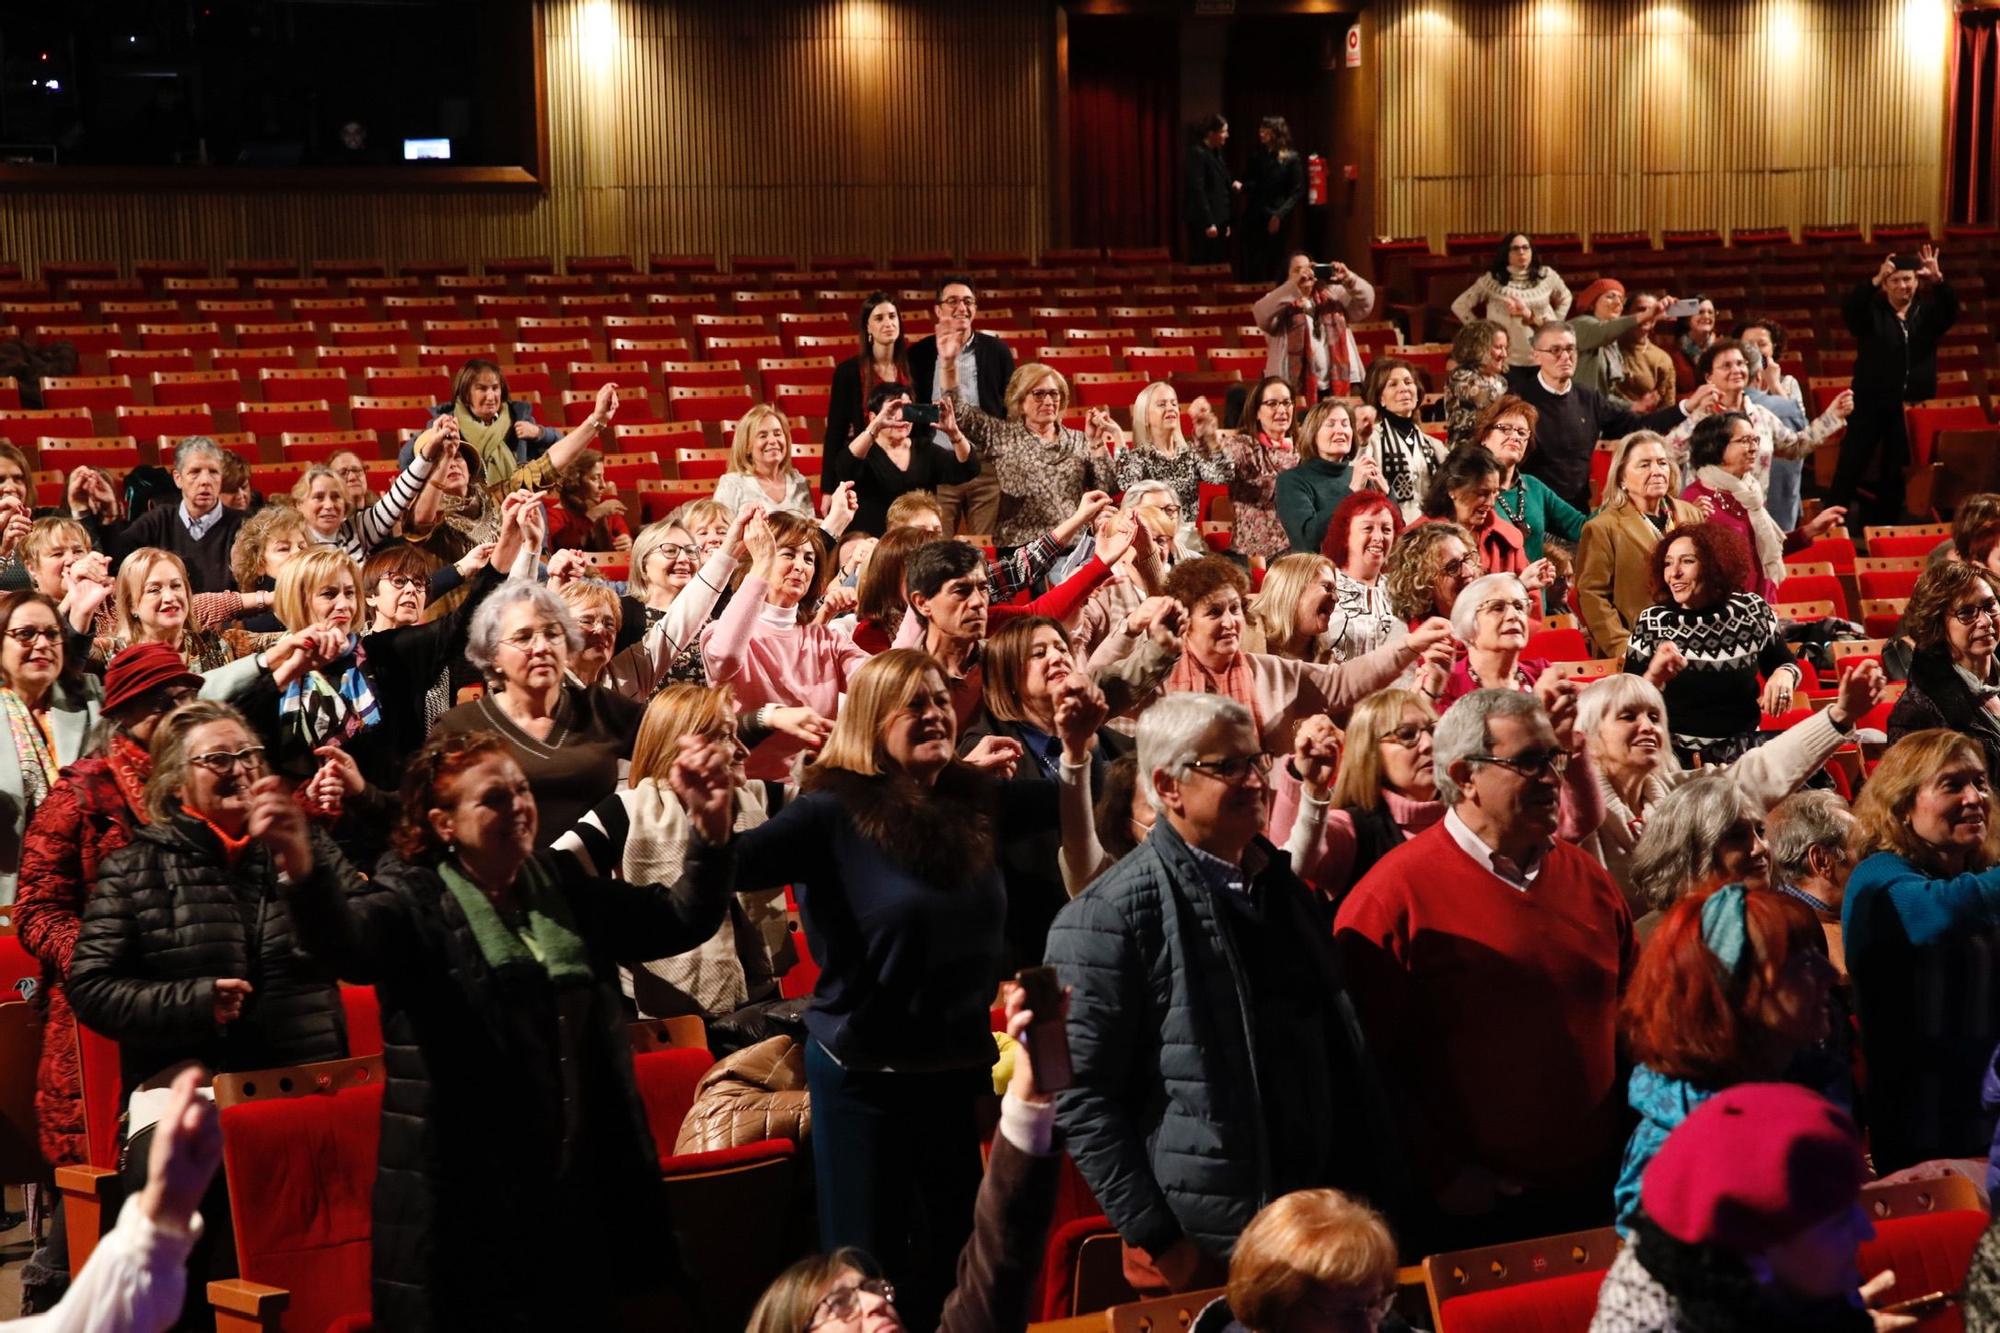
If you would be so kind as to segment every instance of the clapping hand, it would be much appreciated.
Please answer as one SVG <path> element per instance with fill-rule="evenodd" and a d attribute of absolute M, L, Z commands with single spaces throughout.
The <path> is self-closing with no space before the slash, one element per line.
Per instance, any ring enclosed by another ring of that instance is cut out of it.
<path fill-rule="evenodd" d="M 14 556 L 20 541 L 28 535 L 33 521 L 31 513 L 21 501 L 12 495 L 0 497 L 0 558 Z"/>
<path fill-rule="evenodd" d="M 1084 762 L 1094 744 L 1096 733 L 1109 718 L 1109 706 L 1102 692 L 1086 672 L 1074 670 L 1056 686 L 1054 694 L 1054 722 L 1063 746 L 1063 757 L 1073 765 Z"/>

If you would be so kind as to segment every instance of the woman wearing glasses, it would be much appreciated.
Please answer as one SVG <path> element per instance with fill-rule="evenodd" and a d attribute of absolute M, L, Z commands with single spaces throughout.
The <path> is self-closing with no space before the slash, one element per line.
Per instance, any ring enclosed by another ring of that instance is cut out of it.
<path fill-rule="evenodd" d="M 1581 537 L 1587 516 L 1560 498 L 1539 478 L 1523 472 L 1521 465 L 1531 446 L 1539 416 L 1538 409 L 1521 398 L 1510 393 L 1493 401 L 1471 425 L 1471 442 L 1485 449 L 1500 464 L 1499 491 L 1493 502 L 1497 515 L 1522 533 L 1527 562 L 1543 560 L 1551 537 L 1572 547 Z"/>
<path fill-rule="evenodd" d="M 33 811 L 47 796 L 61 769 L 83 755 L 87 737 L 98 719 L 101 690 L 97 679 L 77 672 L 64 651 L 65 633 L 55 603 L 38 593 L 19 591 L 0 597 L 0 717 L 5 719 L 5 739 L 0 741 L 0 903 L 13 901 L 23 833 Z"/>
<path fill-rule="evenodd" d="M 1731 763 L 1775 734 L 1759 731 L 1759 712 L 1775 717 L 1788 713 L 1804 672 L 1784 642 L 1771 605 L 1748 590 L 1743 552 L 1730 534 L 1709 523 L 1697 523 L 1677 530 L 1657 542 L 1651 564 L 1656 601 L 1636 618 L 1626 650 L 1624 670 L 1633 675 L 1656 671 L 1655 655 L 1666 651 L 1680 662 L 1662 689 L 1672 727 L 1671 737 L 1676 759 L 1683 765 Z"/>
<path fill-rule="evenodd" d="M 1989 774 L 2000 782 L 2000 663 L 1996 663 L 1996 649 L 2000 647 L 2000 598 L 1996 598 L 1996 580 L 1983 567 L 1959 561 L 1933 563 L 1920 577 L 1906 606 L 1902 626 L 1914 644 L 1907 687 L 1888 717 L 1887 736 L 1892 742 L 1907 734 L 1931 728 L 1948 728 L 1976 740 L 1986 757 Z"/>
<path fill-rule="evenodd" d="M 343 1058 L 349 1052 L 343 1010 L 333 972 L 301 950 L 280 895 L 278 861 L 250 835 L 251 788 L 265 775 L 264 752 L 241 715 L 225 705 L 199 700 L 179 706 L 159 723 L 151 742 L 152 770 L 143 787 L 147 821 L 102 864 L 72 955 L 68 997 L 79 1021 L 119 1043 L 122 1084 L 127 1091 L 126 1184 L 134 1194 L 142 1187 L 151 1133 L 170 1076 L 191 1060 L 214 1072 L 235 1072 Z M 219 1176 L 201 1207 L 206 1227 L 189 1260 L 188 1313 L 205 1306 L 205 1279 L 235 1274 L 226 1188 Z M 309 878 L 327 894 L 359 891 L 361 880 L 323 832 L 302 833 L 314 850 Z"/>
<path fill-rule="evenodd" d="M 1298 467 L 1301 459 L 1293 440 L 1296 398 L 1290 385 L 1281 377 L 1267 375 L 1258 381 L 1246 397 L 1236 431 L 1218 432 L 1212 417 L 1198 417 L 1195 424 L 1198 439 L 1209 437 L 1204 446 L 1230 459 L 1234 474 L 1229 495 L 1234 511 L 1231 551 L 1247 559 L 1272 559 L 1290 549 L 1290 539 L 1275 507 L 1278 475 Z"/>

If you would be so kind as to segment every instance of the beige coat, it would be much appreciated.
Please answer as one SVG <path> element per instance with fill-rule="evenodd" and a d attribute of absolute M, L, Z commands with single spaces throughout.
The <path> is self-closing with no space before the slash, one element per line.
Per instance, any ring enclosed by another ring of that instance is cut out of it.
<path fill-rule="evenodd" d="M 1585 523 L 1575 553 L 1575 575 L 1581 619 L 1596 656 L 1604 658 L 1625 656 L 1631 623 L 1655 600 L 1651 584 L 1651 555 L 1661 536 L 1647 519 L 1628 503 L 1600 511 Z M 1693 503 L 1671 498 L 1668 531 L 1701 521 L 1701 512 Z"/>

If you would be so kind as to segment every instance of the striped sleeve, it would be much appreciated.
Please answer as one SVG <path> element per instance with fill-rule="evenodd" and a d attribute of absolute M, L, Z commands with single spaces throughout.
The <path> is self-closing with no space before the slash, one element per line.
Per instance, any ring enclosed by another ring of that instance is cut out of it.
<path fill-rule="evenodd" d="M 572 855 L 590 876 L 600 878 L 620 878 L 623 853 L 630 826 L 629 814 L 619 794 L 614 792 L 552 844 L 552 849 Z"/>
<path fill-rule="evenodd" d="M 419 453 L 395 478 L 384 498 L 349 518 L 342 527 L 339 543 L 358 562 L 391 535 L 407 508 L 423 490 L 433 464 L 427 456 Z"/>

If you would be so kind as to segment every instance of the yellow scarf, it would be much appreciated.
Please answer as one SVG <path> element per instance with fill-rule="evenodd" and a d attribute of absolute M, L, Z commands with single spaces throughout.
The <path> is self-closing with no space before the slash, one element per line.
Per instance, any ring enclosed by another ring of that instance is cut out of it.
<path fill-rule="evenodd" d="M 463 403 L 457 403 L 453 409 L 462 439 L 472 446 L 481 463 L 483 482 L 488 485 L 504 483 L 519 466 L 513 447 L 513 424 L 510 413 L 504 407 L 492 424 L 480 422 Z"/>

